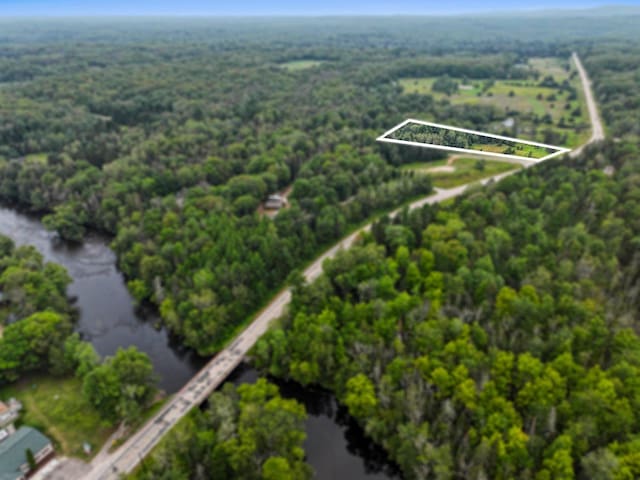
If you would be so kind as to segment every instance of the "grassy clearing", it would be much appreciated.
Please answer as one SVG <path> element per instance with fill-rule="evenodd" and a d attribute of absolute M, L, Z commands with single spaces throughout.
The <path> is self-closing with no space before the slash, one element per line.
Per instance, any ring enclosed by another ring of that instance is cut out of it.
<path fill-rule="evenodd" d="M 439 166 L 445 165 L 446 161 L 432 162 L 417 164 L 413 164 L 413 171 L 430 175 L 433 181 L 434 186 L 440 188 L 451 188 L 468 183 L 474 182 L 497 174 L 521 168 L 519 165 L 503 162 L 473 159 L 471 158 L 457 158 L 454 163 L 455 170 L 452 172 L 429 172 L 430 169 Z M 478 167 L 483 164 L 482 170 Z"/>
<path fill-rule="evenodd" d="M 569 101 L 567 92 L 560 93 L 554 88 L 537 86 L 534 81 L 519 81 L 497 80 L 491 88 L 483 92 L 481 88 L 482 82 L 475 82 L 472 90 L 461 90 L 449 96 L 444 93 L 431 91 L 431 87 L 436 78 L 426 79 L 404 79 L 400 81 L 404 93 L 418 93 L 431 95 L 437 100 L 447 99 L 454 104 L 478 104 L 495 106 L 501 110 L 533 114 L 543 117 L 546 113 L 550 114 L 553 121 L 558 122 L 564 117 L 566 124 L 570 122 L 570 113 L 581 104 L 580 99 Z"/>
<path fill-rule="evenodd" d="M 93 453 L 97 452 L 115 429 L 113 425 L 101 419 L 99 415 L 95 410 L 83 397 L 81 380 L 74 378 L 55 378 L 44 376 L 34 376 L 10 386 L 0 389 L 0 399 L 14 397 L 22 402 L 24 409 L 21 414 L 20 422 L 39 429 L 52 439 L 59 453 L 84 459 L 91 458 L 82 451 L 83 442 L 87 441 L 92 445 Z"/>
<path fill-rule="evenodd" d="M 476 81 L 466 86 L 472 88 L 466 89 L 460 88 L 465 86 L 460 79 L 454 79 L 460 84 L 457 92 L 449 95 L 431 90 L 435 78 L 410 78 L 400 80 L 400 84 L 403 88 L 403 93 L 431 94 L 436 100 L 449 99 L 450 103 L 461 104 L 478 104 L 493 105 L 500 108 L 532 113 L 543 115 L 548 112 L 553 114 L 558 108 L 552 103 L 559 103 L 547 100 L 546 98 L 557 93 L 557 89 L 539 86 L 533 81 L 520 81 L 498 80 L 488 89 L 484 89 L 487 80 Z"/>
<path fill-rule="evenodd" d="M 477 143 L 470 146 L 471 149 L 486 152 L 502 154 L 508 154 L 537 159 L 542 158 L 554 152 L 547 149 L 531 145 L 518 143 L 513 147 L 510 145 L 498 144 L 500 145 Z"/>
<path fill-rule="evenodd" d="M 560 81 L 562 81 L 569 78 L 571 70 L 567 70 L 566 66 L 569 66 L 568 61 L 564 61 L 559 58 L 553 57 L 539 57 L 529 59 L 528 65 L 533 69 L 537 70 L 545 75 L 550 75 Z"/>
<path fill-rule="evenodd" d="M 286 62 L 278 64 L 279 66 L 289 71 L 298 71 L 316 67 L 324 63 L 324 61 L 314 60 L 297 60 L 293 61 Z"/>
<path fill-rule="evenodd" d="M 426 162 L 418 162 L 408 163 L 401 166 L 401 170 L 407 170 L 412 171 L 427 169 L 435 167 L 443 166 L 447 165 L 448 159 L 439 160 Z"/>
<path fill-rule="evenodd" d="M 454 79 L 458 84 L 458 90 L 450 95 L 432 90 L 436 77 L 399 79 L 399 83 L 405 94 L 415 94 L 430 95 L 437 101 L 448 101 L 453 104 L 482 105 L 494 106 L 499 111 L 504 112 L 504 119 L 516 116 L 518 127 L 517 136 L 542 142 L 556 144 L 547 138 L 544 132 L 549 129 L 567 138 L 563 145 L 571 147 L 584 143 L 590 136 L 588 115 L 581 83 L 573 65 L 567 60 L 556 58 L 535 58 L 529 60 L 529 66 L 532 72 L 538 72 L 538 78 L 531 77 L 523 80 L 512 80 L 500 79 L 493 81 L 486 79 Z M 558 85 L 567 80 L 578 92 L 577 99 L 572 99 L 569 91 L 562 91 L 558 88 L 540 85 L 541 80 L 550 75 Z M 509 129 L 498 123 L 492 126 L 495 133 Z M 534 115 L 539 119 L 534 122 Z"/>

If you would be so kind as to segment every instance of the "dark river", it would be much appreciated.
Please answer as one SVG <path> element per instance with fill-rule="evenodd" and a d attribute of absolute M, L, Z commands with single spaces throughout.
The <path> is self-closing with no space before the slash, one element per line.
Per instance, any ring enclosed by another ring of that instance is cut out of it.
<path fill-rule="evenodd" d="M 127 290 L 123 276 L 116 268 L 116 257 L 109 247 L 107 238 L 96 235 L 89 236 L 82 245 L 72 245 L 56 240 L 53 233 L 46 230 L 38 219 L 9 208 L 0 208 L 0 233 L 9 237 L 18 245 L 34 245 L 46 260 L 57 263 L 65 267 L 73 280 L 68 289 L 68 295 L 77 298 L 77 306 L 80 312 L 77 330 L 85 340 L 91 342 L 98 353 L 103 356 L 115 353 L 118 347 L 136 346 L 140 350 L 148 354 L 160 379 L 160 387 L 170 393 L 178 391 L 205 362 L 188 349 L 183 349 L 172 341 L 166 330 L 154 328 L 158 318 L 156 314 L 135 309 L 133 300 Z"/>
<path fill-rule="evenodd" d="M 325 390 L 306 388 L 294 382 L 287 382 L 276 379 L 268 379 L 277 384 L 283 397 L 295 399 L 305 406 L 308 416 L 306 427 L 307 438 L 304 445 L 308 463 L 314 468 L 317 479 L 322 480 L 384 480 L 401 478 L 398 468 L 389 460 L 385 451 L 366 436 L 361 428 L 342 406 L 338 405 L 333 394 Z M 226 380 L 238 385 L 244 383 L 254 383 L 259 377 L 258 372 L 247 364 L 241 364 Z"/>
<path fill-rule="evenodd" d="M 124 277 L 116 268 L 116 257 L 108 245 L 109 239 L 95 234 L 88 237 L 82 245 L 72 245 L 56 240 L 53 234 L 45 229 L 37 217 L 28 215 L 11 208 L 0 207 L 0 233 L 9 237 L 18 245 L 34 245 L 47 261 L 55 262 L 65 267 L 73 280 L 68 289 L 68 294 L 76 298 L 79 315 L 77 330 L 84 339 L 92 343 L 98 353 L 103 356 L 115 353 L 118 347 L 134 346 L 148 354 L 160 379 L 160 387 L 170 394 L 177 391 L 207 362 L 192 351 L 181 347 L 164 328 L 156 328 L 159 319 L 156 312 L 135 308 L 133 300 L 126 288 Z M 306 450 L 308 462 L 314 467 L 318 480 L 370 480 L 400 478 L 393 464 L 388 461 L 385 452 L 366 437 L 360 428 L 329 392 L 307 389 L 293 383 L 274 380 L 280 387 L 283 396 L 295 399 L 304 404 L 308 412 Z M 228 380 L 236 384 L 254 382 L 259 375 L 255 370 L 243 364 L 234 371 Z"/>

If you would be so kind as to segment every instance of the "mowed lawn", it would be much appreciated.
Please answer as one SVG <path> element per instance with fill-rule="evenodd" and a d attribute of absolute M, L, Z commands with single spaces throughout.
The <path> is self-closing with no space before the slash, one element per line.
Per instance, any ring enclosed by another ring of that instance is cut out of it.
<path fill-rule="evenodd" d="M 82 394 L 82 384 L 80 380 L 75 378 L 57 378 L 41 376 L 34 376 L 7 387 L 0 389 L 0 399 L 6 399 L 14 397 L 21 401 L 23 405 L 19 423 L 37 428 L 52 440 L 59 454 L 84 458 L 88 458 L 83 451 L 83 442 L 89 442 L 93 449 L 92 455 L 96 453 L 115 429 L 110 423 L 103 421 L 95 410 L 84 398 Z"/>
<path fill-rule="evenodd" d="M 577 146 L 587 140 L 590 134 L 588 126 L 588 115 L 581 83 L 577 74 L 572 77 L 575 67 L 571 64 L 569 70 L 564 67 L 567 63 L 558 58 L 535 58 L 529 60 L 529 66 L 540 73 L 538 80 L 532 78 L 521 80 L 498 79 L 491 83 L 488 79 L 473 79 L 465 80 L 458 78 L 453 78 L 459 85 L 458 91 L 450 95 L 432 90 L 436 77 L 414 78 L 403 78 L 398 81 L 405 94 L 413 94 L 431 95 L 437 102 L 446 99 L 453 104 L 491 105 L 505 112 L 505 118 L 512 112 L 519 112 L 521 125 L 526 127 L 528 123 L 523 115 L 535 115 L 541 118 L 548 114 L 551 118 L 551 124 L 542 124 L 538 126 L 538 134 L 533 138 L 524 133 L 518 136 L 544 142 L 542 131 L 548 127 L 567 135 L 566 146 Z M 559 85 L 566 79 L 578 91 L 577 99 L 569 100 L 569 92 L 560 92 L 558 88 L 547 87 L 538 85 L 549 74 Z M 580 114 L 576 116 L 572 113 L 580 106 Z M 562 118 L 565 126 L 558 125 Z"/>
<path fill-rule="evenodd" d="M 410 164 L 403 166 L 403 169 L 415 171 L 416 173 L 427 174 L 432 178 L 434 186 L 440 188 L 451 188 L 468 183 L 472 183 L 497 174 L 521 168 L 519 165 L 504 162 L 466 158 L 457 158 L 453 163 L 454 171 L 450 172 L 439 171 L 431 172 L 429 170 L 435 167 L 440 167 L 447 164 L 447 160 L 433 162 L 417 163 Z M 479 168 L 481 164 L 483 167 Z"/>

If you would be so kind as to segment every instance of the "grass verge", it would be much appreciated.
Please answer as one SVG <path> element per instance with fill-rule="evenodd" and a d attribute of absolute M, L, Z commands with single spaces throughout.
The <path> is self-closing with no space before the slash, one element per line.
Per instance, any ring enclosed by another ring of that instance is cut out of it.
<path fill-rule="evenodd" d="M 172 395 L 170 395 L 162 398 L 155 402 L 147 409 L 127 427 L 126 433 L 113 442 L 108 451 L 111 453 L 121 446 L 123 444 L 132 436 L 151 418 L 163 408 L 167 402 L 171 399 Z"/>
<path fill-rule="evenodd" d="M 457 158 L 454 163 L 455 170 L 451 172 L 429 172 L 429 169 L 446 164 L 440 161 L 418 164 L 413 164 L 411 169 L 418 173 L 423 173 L 431 176 L 434 186 L 440 188 L 451 188 L 481 180 L 487 177 L 520 168 L 521 166 L 505 162 L 479 160 L 468 158 Z"/>

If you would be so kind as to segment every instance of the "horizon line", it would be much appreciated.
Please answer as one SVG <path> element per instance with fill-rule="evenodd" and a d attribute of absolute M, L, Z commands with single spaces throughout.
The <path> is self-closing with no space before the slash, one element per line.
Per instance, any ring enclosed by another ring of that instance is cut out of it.
<path fill-rule="evenodd" d="M 329 18 L 352 17 L 448 17 L 471 15 L 498 15 L 564 12 L 571 13 L 585 12 L 612 8 L 637 10 L 640 14 L 640 5 L 636 5 L 615 3 L 611 4 L 604 3 L 600 5 L 593 6 L 535 7 L 510 8 L 506 9 L 467 10 L 444 12 L 385 12 L 370 13 L 360 12 L 319 12 L 297 13 L 278 12 L 270 13 L 225 13 L 203 12 L 129 12 L 125 13 L 109 12 L 101 13 L 97 12 L 77 13 L 68 12 L 60 13 L 17 13 L 5 15 L 0 13 L 0 19 L 29 18 L 33 19 L 66 18 L 142 18 L 146 17 L 161 18 L 231 18 L 235 19 L 268 18 Z M 616 15 L 615 10 L 609 15 Z"/>

